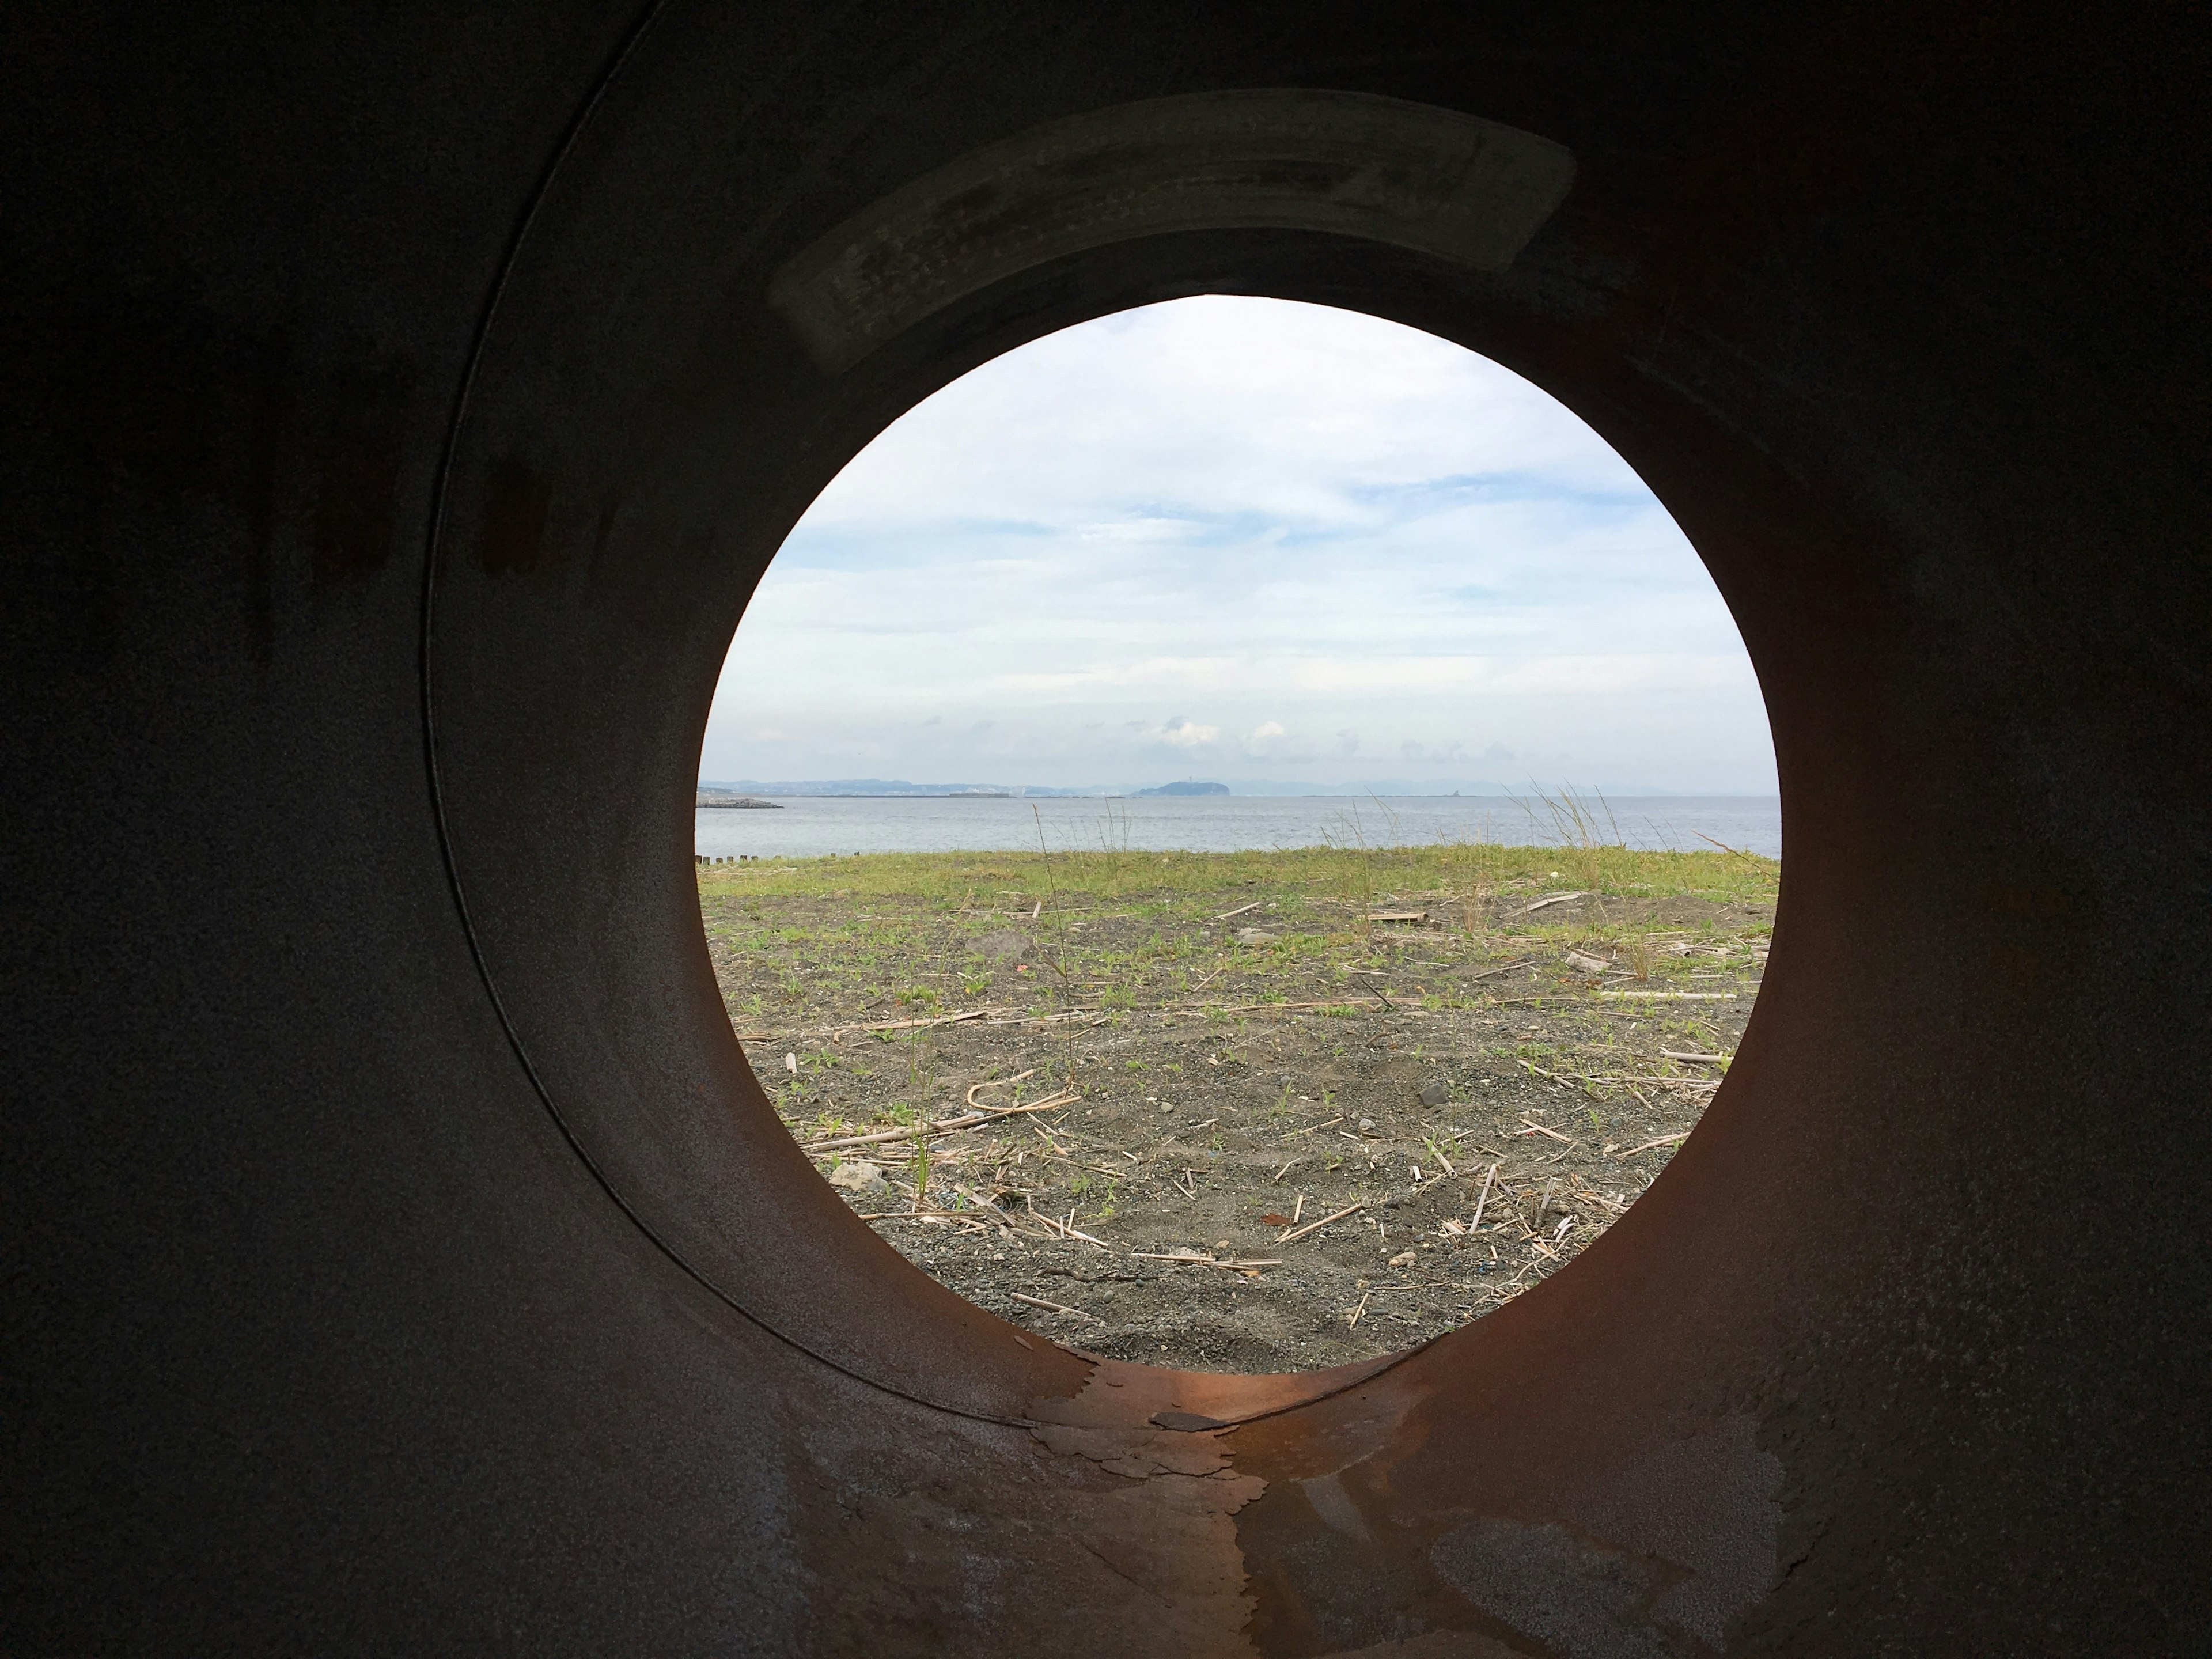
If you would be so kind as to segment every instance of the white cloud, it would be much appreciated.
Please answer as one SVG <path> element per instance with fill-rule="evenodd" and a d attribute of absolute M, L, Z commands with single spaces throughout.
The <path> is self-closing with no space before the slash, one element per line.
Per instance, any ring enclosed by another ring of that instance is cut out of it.
<path fill-rule="evenodd" d="M 1217 743 L 1220 734 L 1218 726 L 1199 725 L 1179 716 L 1166 724 L 1158 732 L 1159 740 L 1171 746 L 1188 748 L 1208 746 Z"/>
<path fill-rule="evenodd" d="M 1415 331 L 1325 307 L 1214 297 L 1147 307 L 1052 336 L 983 366 L 895 422 L 830 485 L 794 531 L 756 596 L 726 669 L 702 759 L 709 777 L 869 775 L 1046 783 L 1154 781 L 1170 754 L 1223 776 L 1358 777 L 1383 764 L 1450 766 L 1453 775 L 1515 781 L 1534 757 L 1583 756 L 1583 778 L 1676 787 L 1771 787 L 1771 754 L 1755 683 L 1725 607 L 1679 531 L 1626 465 L 1565 409 L 1498 366 Z"/>
<path fill-rule="evenodd" d="M 1264 720 L 1248 733 L 1242 744 L 1242 752 L 1248 760 L 1265 760 L 1276 769 L 1286 767 L 1295 769 L 1307 766 L 1322 757 L 1312 744 L 1285 727 L 1279 721 Z"/>

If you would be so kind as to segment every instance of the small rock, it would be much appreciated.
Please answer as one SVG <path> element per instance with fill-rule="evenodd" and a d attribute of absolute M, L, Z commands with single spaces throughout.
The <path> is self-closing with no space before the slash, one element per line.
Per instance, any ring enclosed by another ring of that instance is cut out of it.
<path fill-rule="evenodd" d="M 1394 1268 L 1402 1268 L 1413 1265 L 1418 1259 L 1415 1252 L 1408 1250 L 1390 1258 L 1388 1265 Z"/>
<path fill-rule="evenodd" d="M 1257 945 L 1273 942 L 1276 937 L 1273 932 L 1254 927 L 1238 928 L 1233 935 L 1237 943 L 1247 945 Z"/>
<path fill-rule="evenodd" d="M 1570 950 L 1565 954 L 1565 959 L 1569 966 L 1584 973 L 1602 973 L 1611 969 L 1613 964 L 1603 958 L 1580 951 Z"/>
<path fill-rule="evenodd" d="M 1374 1135 L 1377 1133 L 1376 1122 L 1372 1118 L 1362 1116 L 1358 1121 L 1358 1126 L 1359 1133 L 1364 1135 Z"/>
<path fill-rule="evenodd" d="M 990 959 L 1019 963 L 1034 959 L 1037 951 L 1035 942 L 1021 933 L 1010 930 L 1001 930 L 985 935 L 974 946 L 979 953 Z"/>
<path fill-rule="evenodd" d="M 1432 1081 L 1421 1087 L 1419 1097 L 1420 1103 L 1425 1108 L 1434 1108 L 1443 1106 L 1449 1098 L 1449 1088 L 1443 1081 Z"/>
<path fill-rule="evenodd" d="M 841 1164 L 829 1174 L 828 1180 L 834 1188 L 857 1194 L 873 1194 L 885 1191 L 887 1183 L 881 1170 L 875 1164 L 864 1160 L 854 1160 Z"/>

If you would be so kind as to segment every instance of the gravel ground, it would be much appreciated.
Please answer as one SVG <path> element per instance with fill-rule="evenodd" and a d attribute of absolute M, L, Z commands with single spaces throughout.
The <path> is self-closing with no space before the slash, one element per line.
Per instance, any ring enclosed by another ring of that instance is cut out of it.
<path fill-rule="evenodd" d="M 1697 1121 L 1750 1012 L 1771 926 L 1772 865 L 1707 854 L 1717 891 L 1569 890 L 1555 871 L 1498 872 L 1473 892 L 1259 876 L 1191 880 L 1192 856 L 1170 884 L 1146 889 L 1121 872 L 1102 890 L 888 895 L 853 874 L 863 860 L 821 860 L 852 886 L 821 892 L 818 866 L 727 869 L 702 881 L 702 902 L 726 1001 L 761 1079 L 825 1176 L 902 1254 L 960 1293 L 1018 1325 L 1113 1357 L 1239 1373 L 1311 1369 L 1404 1349 L 1491 1310 L 1569 1262 L 1635 1200 Z M 988 1112 L 1039 1106 L 928 1136 L 851 1143 Z"/>

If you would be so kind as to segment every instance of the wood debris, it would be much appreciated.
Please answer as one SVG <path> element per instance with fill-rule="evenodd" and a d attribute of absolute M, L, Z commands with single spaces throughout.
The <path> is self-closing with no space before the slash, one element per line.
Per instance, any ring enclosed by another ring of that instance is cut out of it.
<path fill-rule="evenodd" d="M 1625 1158 L 1649 1150 L 1676 1144 L 1686 1139 L 1692 1132 L 1686 1131 L 1656 1138 L 1614 1155 L 1620 1158 Z"/>
<path fill-rule="evenodd" d="M 996 1110 L 978 1112 L 964 1117 L 941 1121 L 935 1124 L 908 1126 L 895 1129 L 834 1138 L 805 1144 L 801 1148 L 810 1155 L 853 1146 L 871 1145 L 959 1133 L 999 1119 L 1064 1107 L 1079 1097 L 1074 1091 L 1066 1091 L 1042 1101 Z"/>
<path fill-rule="evenodd" d="M 1528 915 L 1552 906 L 1576 901 L 1587 896 L 1583 892 L 1567 892 L 1542 897 L 1525 907 L 1520 914 Z"/>
<path fill-rule="evenodd" d="M 1012 1300 L 1062 1315 L 1095 1321 L 1097 1316 L 1082 1310 L 1018 1292 L 1008 1292 Z"/>
<path fill-rule="evenodd" d="M 1211 1267 L 1236 1272 L 1249 1276 L 1256 1276 L 1261 1268 L 1281 1264 L 1281 1259 L 1222 1260 L 1212 1255 L 1185 1251 L 1169 1254 L 1131 1252 L 1131 1259 L 1160 1261 L 1176 1264 Z"/>
<path fill-rule="evenodd" d="M 1350 1216 L 1365 1208 L 1364 1202 L 1355 1203 L 1311 1223 L 1284 1234 L 1276 1241 L 1279 1244 L 1293 1242 L 1334 1222 Z"/>

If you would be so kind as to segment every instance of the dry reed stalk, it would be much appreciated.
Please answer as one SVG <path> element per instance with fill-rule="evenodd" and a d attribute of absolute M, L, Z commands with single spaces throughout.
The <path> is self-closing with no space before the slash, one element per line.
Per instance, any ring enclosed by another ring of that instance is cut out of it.
<path fill-rule="evenodd" d="M 1162 1254 L 1131 1252 L 1132 1259 L 1160 1261 L 1182 1265 L 1192 1265 L 1217 1267 L 1250 1274 L 1267 1266 L 1281 1265 L 1281 1259 L 1222 1260 L 1211 1255 L 1194 1253 Z"/>
<path fill-rule="evenodd" d="M 1354 1214 L 1365 1207 L 1364 1203 L 1356 1203 L 1301 1227 L 1297 1227 L 1279 1237 L 1277 1242 L 1279 1245 L 1289 1243 L 1303 1237 L 1332 1223 Z"/>
<path fill-rule="evenodd" d="M 975 1114 L 932 1125 L 916 1125 L 863 1134 L 833 1138 L 802 1145 L 801 1150 L 810 1154 L 856 1146 L 869 1145 L 958 1133 L 1006 1117 L 1057 1109 L 1071 1103 L 1077 1097 L 1074 1091 L 1066 1091 L 1048 1099 L 1029 1104 Z"/>
<path fill-rule="evenodd" d="M 1012 1300 L 1063 1315 L 1096 1321 L 1097 1316 L 1085 1310 L 1018 1292 L 1009 1292 Z"/>
<path fill-rule="evenodd" d="M 1493 1163 L 1486 1175 L 1482 1189 L 1469 1226 L 1470 1233 L 1480 1228 L 1481 1218 L 1492 1183 L 1501 1166 L 1501 1163 Z"/>

